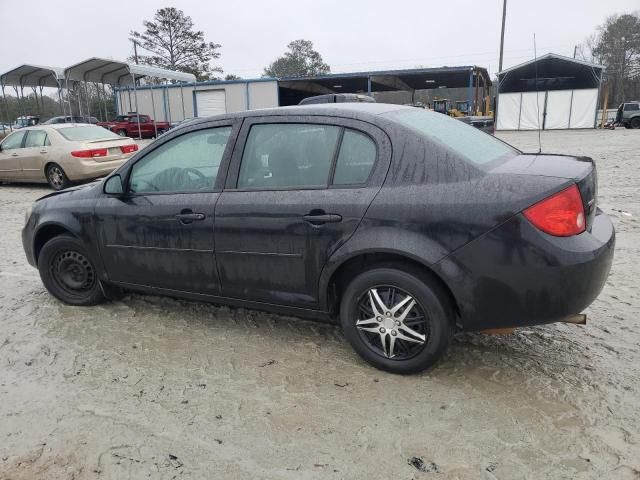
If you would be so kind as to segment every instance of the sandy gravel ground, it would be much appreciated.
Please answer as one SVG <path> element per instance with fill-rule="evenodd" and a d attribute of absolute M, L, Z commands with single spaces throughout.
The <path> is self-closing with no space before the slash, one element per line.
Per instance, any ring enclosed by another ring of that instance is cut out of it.
<path fill-rule="evenodd" d="M 46 293 L 35 270 L 26 263 L 19 238 L 25 207 L 47 191 L 46 187 L 0 185 L 0 479 L 114 479 L 118 478 L 187 479 L 426 479 L 430 478 L 515 479 L 553 479 L 640 478 L 640 337 L 638 285 L 640 281 L 640 131 L 617 130 L 543 133 L 544 151 L 592 155 L 598 162 L 600 184 L 599 205 L 614 218 L 619 238 L 612 274 L 599 299 L 589 309 L 588 326 L 556 325 L 522 329 L 512 336 L 458 335 L 444 361 L 432 371 L 413 377 L 390 376 L 367 366 L 352 352 L 336 327 L 269 314 L 141 295 L 128 295 L 121 301 L 94 308 L 73 308 L 61 304 Z M 537 148 L 537 133 L 502 133 L 504 139 L 528 151 Z"/>

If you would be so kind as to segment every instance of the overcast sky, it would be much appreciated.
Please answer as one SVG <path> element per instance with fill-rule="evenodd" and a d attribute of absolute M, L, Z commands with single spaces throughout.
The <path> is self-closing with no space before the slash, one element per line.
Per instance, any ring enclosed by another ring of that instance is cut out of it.
<path fill-rule="evenodd" d="M 441 2 L 422 0 L 366 1 L 338 0 L 228 0 L 224 1 L 168 0 L 162 2 L 147 0 L 110 1 L 80 0 L 0 0 L 0 73 L 25 63 L 64 67 L 93 56 L 123 60 L 133 52 L 128 36 L 130 29 L 142 30 L 142 20 L 151 18 L 159 7 L 174 6 L 192 17 L 197 28 L 203 30 L 207 40 L 222 44 L 221 57 L 216 63 L 226 71 L 247 78 L 260 76 L 264 67 L 284 52 L 287 43 L 298 38 L 310 39 L 334 72 L 346 72 L 426 66 L 478 65 L 488 68 L 492 74 L 497 71 L 502 0 L 448 0 Z M 533 58 L 533 35 L 535 31 L 539 55 L 551 52 L 572 56 L 575 43 L 583 41 L 610 14 L 628 12 L 640 8 L 640 0 L 508 0 L 505 42 L 505 67 Z"/>

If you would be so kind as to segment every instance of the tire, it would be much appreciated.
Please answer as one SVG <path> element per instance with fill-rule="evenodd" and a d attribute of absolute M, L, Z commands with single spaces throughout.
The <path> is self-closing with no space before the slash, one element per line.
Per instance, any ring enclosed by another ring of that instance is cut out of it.
<path fill-rule="evenodd" d="M 99 282 L 98 276 L 95 266 L 82 242 L 76 238 L 69 235 L 59 235 L 46 242 L 40 252 L 38 259 L 38 269 L 43 283 L 49 292 L 59 300 L 67 304 L 77 306 L 86 306 L 95 305 L 103 302 L 105 298 Z"/>
<path fill-rule="evenodd" d="M 71 186 L 71 182 L 68 178 L 62 167 L 55 163 L 52 163 L 47 166 L 46 171 L 46 178 L 49 185 L 52 189 L 57 190 L 61 190 L 67 188 Z"/>
<path fill-rule="evenodd" d="M 454 319 L 453 309 L 444 292 L 438 284 L 412 266 L 399 264 L 388 266 L 384 265 L 372 268 L 353 279 L 344 292 L 340 306 L 340 321 L 345 336 L 356 352 L 366 361 L 375 367 L 392 373 L 407 374 L 417 373 L 434 365 L 445 353 L 453 333 Z M 373 300 L 379 306 L 373 294 L 374 289 L 384 304 L 390 309 L 385 312 L 380 306 L 377 312 L 370 307 Z M 396 312 L 386 315 L 402 302 L 406 302 Z"/>
<path fill-rule="evenodd" d="M 157 135 L 158 137 L 164 134 L 168 130 L 162 129 L 158 129 L 157 131 Z"/>
<path fill-rule="evenodd" d="M 635 117 L 631 119 L 630 123 L 630 127 L 633 129 L 640 129 L 640 117 Z"/>
<path fill-rule="evenodd" d="M 127 133 L 126 130 L 122 129 L 120 129 L 116 131 L 117 134 L 122 137 L 127 137 Z"/>

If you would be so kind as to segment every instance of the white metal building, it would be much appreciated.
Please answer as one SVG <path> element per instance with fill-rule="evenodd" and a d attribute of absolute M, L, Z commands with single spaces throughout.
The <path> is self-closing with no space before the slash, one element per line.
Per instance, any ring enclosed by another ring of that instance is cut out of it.
<path fill-rule="evenodd" d="M 553 54 L 548 54 L 541 57 L 507 69 L 498 73 L 498 88 L 496 130 L 570 129 L 595 128 L 596 122 L 599 92 L 604 66 Z"/>
<path fill-rule="evenodd" d="M 253 109 L 275 107 L 279 105 L 278 96 L 278 82 L 274 79 L 267 78 L 263 79 L 201 82 L 194 84 L 176 84 L 145 86 L 141 86 L 136 89 L 138 101 L 137 111 L 149 114 L 155 109 L 157 120 L 162 121 L 174 122 L 189 118 L 204 117 Z M 136 111 L 134 92 L 131 88 L 116 90 L 117 111 L 121 114 Z"/>

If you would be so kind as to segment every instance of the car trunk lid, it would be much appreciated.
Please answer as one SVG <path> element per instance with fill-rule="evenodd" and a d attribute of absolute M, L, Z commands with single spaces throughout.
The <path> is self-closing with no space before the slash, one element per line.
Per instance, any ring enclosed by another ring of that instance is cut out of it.
<path fill-rule="evenodd" d="M 522 175 L 529 175 L 560 178 L 574 181 L 577 185 L 582 198 L 586 220 L 586 228 L 590 231 L 596 212 L 597 182 L 597 173 L 595 163 L 590 157 L 578 157 L 562 155 L 540 154 L 521 154 L 511 159 L 492 170 L 491 173 L 498 173 Z M 562 189 L 563 184 L 559 184 L 558 190 Z"/>
<path fill-rule="evenodd" d="M 92 160 L 99 162 L 104 162 L 116 160 L 121 158 L 124 159 L 128 158 L 136 151 L 132 151 L 128 153 L 124 153 L 121 148 L 127 146 L 136 145 L 133 139 L 127 138 L 103 139 L 82 142 L 82 150 L 93 151 L 107 149 L 107 156 L 92 156 Z"/>

